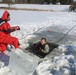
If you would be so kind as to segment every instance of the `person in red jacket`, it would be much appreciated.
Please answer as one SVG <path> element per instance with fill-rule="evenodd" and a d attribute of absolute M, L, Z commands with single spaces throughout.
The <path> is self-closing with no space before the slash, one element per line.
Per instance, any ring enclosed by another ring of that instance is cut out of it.
<path fill-rule="evenodd" d="M 16 48 L 21 48 L 19 46 L 19 42 L 17 38 L 10 35 L 11 32 L 18 30 L 20 30 L 19 26 L 11 27 L 9 23 L 8 22 L 10 19 L 10 13 L 9 15 L 8 11 L 5 11 L 2 16 L 2 18 L 0 18 L 0 24 L 1 22 L 0 29 L 0 51 L 3 52 L 6 50 L 8 44 L 12 45 Z"/>

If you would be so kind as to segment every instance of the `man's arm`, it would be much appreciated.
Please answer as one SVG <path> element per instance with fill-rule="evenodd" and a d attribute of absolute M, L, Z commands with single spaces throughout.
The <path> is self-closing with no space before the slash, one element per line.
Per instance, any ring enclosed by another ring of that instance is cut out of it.
<path fill-rule="evenodd" d="M 37 42 L 33 44 L 35 48 L 37 46 L 38 46 L 40 42 Z"/>
<path fill-rule="evenodd" d="M 14 27 L 10 27 L 7 31 L 8 32 L 13 32 L 17 30 L 20 30 L 20 27 L 18 26 Z"/>
<path fill-rule="evenodd" d="M 41 52 L 45 53 L 49 53 L 49 47 L 46 43 L 44 50 L 41 50 Z"/>

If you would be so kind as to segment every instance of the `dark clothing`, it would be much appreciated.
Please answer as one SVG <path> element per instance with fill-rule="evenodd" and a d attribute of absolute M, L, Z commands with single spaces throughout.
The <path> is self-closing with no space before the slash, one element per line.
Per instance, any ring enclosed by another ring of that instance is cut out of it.
<path fill-rule="evenodd" d="M 0 24 L 4 21 L 1 17 L 0 19 Z"/>
<path fill-rule="evenodd" d="M 41 42 L 37 42 L 39 43 L 35 43 L 34 46 L 34 52 L 39 55 L 43 56 L 43 57 L 49 53 L 49 46 L 47 44 L 43 45 L 42 46 Z"/>
<path fill-rule="evenodd" d="M 34 46 L 36 50 L 41 51 L 43 49 L 44 51 L 45 45 L 41 45 L 41 43 L 39 42 L 37 43 L 35 43 Z"/>

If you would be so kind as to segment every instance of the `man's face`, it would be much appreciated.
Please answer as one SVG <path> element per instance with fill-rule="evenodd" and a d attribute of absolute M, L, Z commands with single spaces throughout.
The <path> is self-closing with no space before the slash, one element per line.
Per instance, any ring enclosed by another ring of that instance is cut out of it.
<path fill-rule="evenodd" d="M 10 16 L 8 16 L 7 19 L 8 22 L 10 20 Z"/>
<path fill-rule="evenodd" d="M 43 40 L 41 40 L 41 44 L 43 45 L 47 43 L 46 42 L 43 38 Z"/>

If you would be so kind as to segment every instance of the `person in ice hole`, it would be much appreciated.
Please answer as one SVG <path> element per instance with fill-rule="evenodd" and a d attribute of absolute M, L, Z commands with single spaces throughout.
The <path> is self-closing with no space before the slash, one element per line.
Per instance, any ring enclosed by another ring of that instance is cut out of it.
<path fill-rule="evenodd" d="M 19 46 L 19 42 L 17 38 L 10 35 L 10 33 L 16 31 L 16 30 L 20 30 L 20 27 L 19 26 L 11 27 L 9 23 L 7 22 L 10 21 L 10 13 L 9 15 L 8 11 L 5 11 L 0 19 L 0 25 L 1 23 L 0 28 L 0 52 L 4 52 L 6 49 L 8 44 L 11 45 L 12 45 L 16 48 L 21 48 Z"/>
<path fill-rule="evenodd" d="M 40 55 L 44 55 L 44 56 L 48 54 L 49 52 L 49 47 L 47 43 L 45 38 L 42 38 L 41 41 L 33 44 L 34 50 L 35 53 Z"/>

